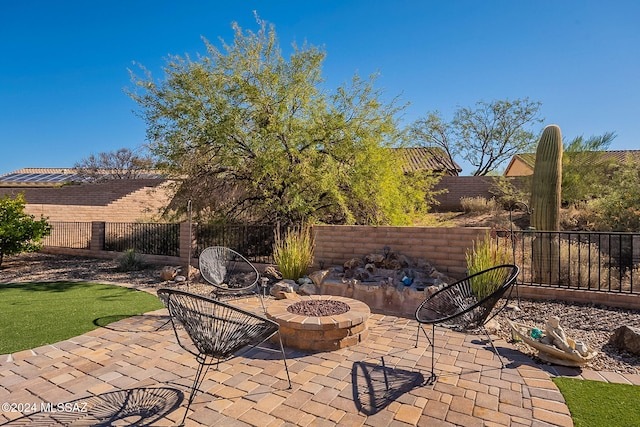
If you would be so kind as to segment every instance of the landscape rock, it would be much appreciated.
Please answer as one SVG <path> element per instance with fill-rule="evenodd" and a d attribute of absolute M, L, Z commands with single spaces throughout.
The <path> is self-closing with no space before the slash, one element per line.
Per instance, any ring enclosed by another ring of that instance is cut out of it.
<path fill-rule="evenodd" d="M 160 275 L 161 280 L 166 281 L 173 281 L 174 279 L 177 275 L 180 270 L 178 267 L 168 266 L 166 266 L 161 270 Z"/>
<path fill-rule="evenodd" d="M 310 273 L 309 277 L 315 285 L 319 287 L 323 282 L 325 278 L 329 275 L 329 270 L 317 270 Z"/>
<path fill-rule="evenodd" d="M 384 255 L 378 254 L 370 254 L 366 256 L 365 257 L 365 262 L 369 264 L 373 264 L 377 266 L 377 267 L 381 266 L 385 259 Z"/>
<path fill-rule="evenodd" d="M 633 354 L 640 355 L 640 328 L 637 328 L 623 325 L 619 327 L 614 331 L 609 340 L 609 344 Z"/>
<path fill-rule="evenodd" d="M 271 265 L 270 265 L 265 268 L 263 275 L 264 276 L 268 278 L 273 281 L 277 281 L 282 279 L 282 276 L 275 266 Z"/>
<path fill-rule="evenodd" d="M 348 270 L 360 267 L 364 264 L 361 258 L 352 258 L 344 263 L 343 267 L 344 265 L 345 270 Z"/>
<path fill-rule="evenodd" d="M 307 276 L 306 276 L 298 279 L 297 283 L 300 285 L 308 284 L 314 282 Z"/>
<path fill-rule="evenodd" d="M 286 279 L 278 282 L 273 285 L 270 290 L 270 294 L 278 299 L 279 294 L 284 293 L 295 293 L 299 286 L 292 280 L 286 280 Z"/>
<path fill-rule="evenodd" d="M 318 292 L 318 288 L 312 283 L 305 283 L 299 287 L 298 292 L 301 295 L 316 295 L 320 292 Z"/>

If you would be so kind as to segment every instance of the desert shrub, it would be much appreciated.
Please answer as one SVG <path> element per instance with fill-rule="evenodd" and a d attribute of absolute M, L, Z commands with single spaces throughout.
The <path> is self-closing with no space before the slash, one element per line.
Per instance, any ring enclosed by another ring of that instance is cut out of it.
<path fill-rule="evenodd" d="M 133 249 L 127 249 L 122 255 L 117 258 L 117 270 L 122 272 L 143 270 L 148 267 L 148 265 L 140 253 Z"/>
<path fill-rule="evenodd" d="M 488 233 L 479 241 L 474 241 L 472 248 L 466 250 L 465 258 L 466 257 L 468 273 L 471 275 L 495 266 L 509 263 L 511 259 L 510 247 L 497 239 L 492 239 Z M 505 278 L 505 271 L 501 270 L 497 270 L 491 273 L 479 276 L 471 280 L 471 286 L 477 298 L 481 299 L 493 293 Z"/>
<path fill-rule="evenodd" d="M 487 198 L 478 196 L 479 197 L 462 197 L 460 201 L 462 209 L 466 213 L 479 214 L 483 214 L 494 213 L 501 209 L 500 205 L 494 198 L 488 199 Z"/>
<path fill-rule="evenodd" d="M 275 240 L 273 257 L 284 279 L 289 279 L 296 280 L 306 274 L 308 267 L 312 264 L 313 258 L 314 242 L 312 234 L 311 227 L 307 225 L 301 225 L 288 229 L 283 237 L 278 227 L 275 231 Z"/>

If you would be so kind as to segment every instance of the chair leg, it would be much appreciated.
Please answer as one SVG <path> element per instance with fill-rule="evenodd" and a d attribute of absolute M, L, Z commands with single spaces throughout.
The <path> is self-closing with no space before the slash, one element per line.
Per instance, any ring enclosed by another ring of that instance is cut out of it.
<path fill-rule="evenodd" d="M 426 338 L 431 342 L 428 336 L 421 323 L 418 323 L 418 328 L 415 345 L 415 348 L 419 347 L 418 346 L 419 334 L 421 330 L 425 335 Z"/>
<path fill-rule="evenodd" d="M 265 314 L 267 313 L 266 308 L 264 301 L 264 296 L 258 290 L 258 296 L 260 300 L 263 310 Z"/>
<path fill-rule="evenodd" d="M 170 323 L 171 323 L 171 318 L 168 319 L 168 320 L 158 327 L 157 327 L 155 331 L 159 331 L 163 328 Z"/>
<path fill-rule="evenodd" d="M 431 347 L 431 359 L 432 363 L 430 376 L 428 380 L 425 381 L 425 384 L 429 385 L 433 384 L 437 380 L 437 376 L 435 374 L 435 324 L 432 324 L 432 331 L 431 338 L 428 336 L 421 323 L 418 323 L 418 329 L 416 339 L 415 347 L 418 348 L 418 341 L 421 330 L 429 342 L 429 344 Z"/>
<path fill-rule="evenodd" d="M 210 366 L 207 362 L 206 357 L 201 357 L 203 358 L 198 358 L 198 367 L 191 390 L 186 410 L 182 421 L 180 426 L 184 426 L 190 407 L 203 381 Z"/>
<path fill-rule="evenodd" d="M 505 364 L 503 359 L 498 350 L 494 344 L 492 339 L 489 333 L 486 328 L 482 325 L 482 329 L 487 337 L 491 346 L 498 357 L 501 363 L 502 368 L 505 368 Z"/>
<path fill-rule="evenodd" d="M 291 382 L 285 353 L 284 348 L 280 334 L 278 332 L 278 337 L 281 351 L 286 372 L 289 385 L 289 389 L 293 388 L 292 387 L 292 383 Z"/>
<path fill-rule="evenodd" d="M 434 384 L 437 379 L 437 377 L 435 373 L 435 323 L 433 323 L 432 326 L 432 337 L 430 341 L 431 347 L 431 359 L 432 365 L 431 370 L 431 374 L 429 378 L 425 383 L 429 385 Z M 426 336 L 426 331 L 425 334 Z"/>

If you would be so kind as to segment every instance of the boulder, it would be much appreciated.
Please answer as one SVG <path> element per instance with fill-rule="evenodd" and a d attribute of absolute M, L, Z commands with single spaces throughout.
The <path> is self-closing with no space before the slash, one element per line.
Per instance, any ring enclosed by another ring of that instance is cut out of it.
<path fill-rule="evenodd" d="M 366 256 L 365 257 L 365 262 L 369 264 L 373 264 L 377 266 L 381 266 L 385 259 L 384 255 L 378 254 L 370 254 Z"/>
<path fill-rule="evenodd" d="M 361 258 L 352 258 L 344 263 L 343 267 L 347 270 L 352 269 L 359 267 L 360 267 L 364 264 Z"/>
<path fill-rule="evenodd" d="M 263 275 L 274 281 L 281 280 L 282 276 L 275 266 L 271 265 L 270 265 L 265 268 Z"/>
<path fill-rule="evenodd" d="M 329 273 L 329 270 L 317 270 L 310 273 L 309 277 L 313 282 L 315 285 L 319 287 L 323 282 Z"/>
<path fill-rule="evenodd" d="M 292 280 L 283 280 L 276 283 L 271 287 L 270 292 L 271 295 L 277 298 L 282 297 L 281 293 L 294 293 L 298 289 L 298 285 Z"/>
<path fill-rule="evenodd" d="M 297 283 L 302 286 L 302 285 L 312 283 L 314 282 L 307 276 L 306 276 L 298 279 Z"/>
<path fill-rule="evenodd" d="M 609 340 L 609 344 L 633 354 L 640 355 L 640 328 L 637 328 L 623 325 L 617 328 L 613 333 Z"/>
<path fill-rule="evenodd" d="M 298 292 L 301 295 L 316 295 L 319 293 L 317 287 L 312 283 L 305 283 L 299 287 Z"/>
<path fill-rule="evenodd" d="M 166 281 L 172 281 L 177 275 L 180 270 L 180 268 L 178 267 L 166 266 L 161 270 L 160 275 L 161 280 Z"/>

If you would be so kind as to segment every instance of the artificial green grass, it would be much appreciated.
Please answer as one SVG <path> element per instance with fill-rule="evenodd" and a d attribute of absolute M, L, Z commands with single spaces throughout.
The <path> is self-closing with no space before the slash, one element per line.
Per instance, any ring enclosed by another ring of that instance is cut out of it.
<path fill-rule="evenodd" d="M 575 427 L 597 427 L 601 426 L 632 427 L 640 426 L 640 387 L 627 384 L 608 383 L 604 382 L 557 377 L 552 380 L 558 387 L 565 399 L 572 416 Z"/>
<path fill-rule="evenodd" d="M 157 297 L 148 293 L 118 286 L 84 282 L 53 282 L 49 283 L 22 283 L 0 284 L 0 354 L 6 354 L 50 344 L 80 335 L 114 321 L 162 308 L 162 304 Z"/>

